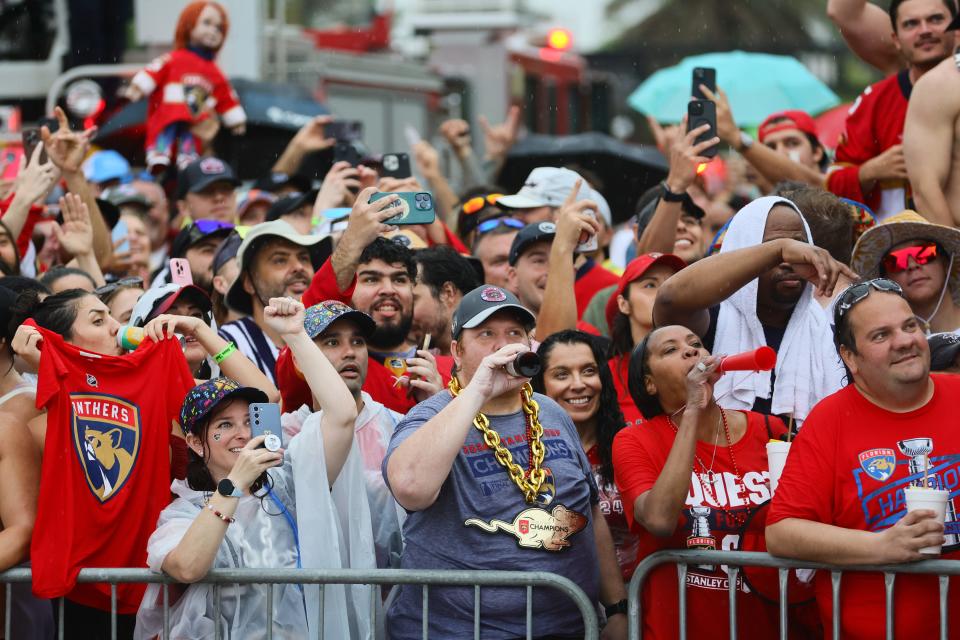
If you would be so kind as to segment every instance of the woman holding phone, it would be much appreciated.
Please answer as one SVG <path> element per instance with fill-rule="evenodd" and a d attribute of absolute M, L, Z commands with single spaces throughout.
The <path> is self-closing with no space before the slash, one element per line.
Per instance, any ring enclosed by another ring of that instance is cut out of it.
<path fill-rule="evenodd" d="M 352 446 L 357 406 L 341 377 L 304 330 L 304 305 L 289 298 L 272 298 L 265 310 L 265 320 L 286 341 L 323 414 L 310 418 L 283 450 L 265 449 L 262 428 L 270 425 L 280 432 L 280 425 L 254 424 L 250 418 L 250 404 L 267 402 L 265 393 L 227 378 L 217 378 L 195 386 L 183 403 L 180 422 L 189 448 L 187 481 L 175 481 L 170 489 L 178 497 L 162 513 L 148 546 L 148 566 L 190 586 L 169 612 L 172 638 L 208 638 L 218 626 L 223 637 L 262 637 L 271 623 L 275 638 L 304 638 L 316 622 L 318 591 L 296 585 L 255 585 L 223 589 L 218 611 L 212 584 L 196 584 L 213 568 L 340 568 L 341 552 L 357 553 L 358 549 L 341 550 L 337 531 L 340 526 L 347 544 L 357 548 L 364 537 L 355 530 L 356 518 L 337 511 L 334 502 L 356 510 L 366 504 L 362 474 L 356 455 L 348 457 Z M 369 593 L 356 599 L 358 588 L 325 588 L 324 631 L 327 637 L 356 637 L 358 630 L 369 629 Z M 136 638 L 152 638 L 162 630 L 162 593 L 158 584 L 149 587 L 138 615 Z M 267 592 L 273 587 L 273 620 L 266 614 Z M 263 409 L 261 424 L 270 412 Z M 371 543 L 366 556 L 374 556 Z"/>

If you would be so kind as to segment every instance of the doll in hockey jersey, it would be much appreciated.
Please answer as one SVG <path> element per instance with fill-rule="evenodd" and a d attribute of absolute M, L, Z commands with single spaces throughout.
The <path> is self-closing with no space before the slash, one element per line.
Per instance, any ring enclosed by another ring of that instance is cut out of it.
<path fill-rule="evenodd" d="M 224 125 L 239 135 L 245 132 L 246 115 L 233 89 L 215 62 L 215 57 L 225 40 L 229 25 L 227 13 L 217 2 L 199 1 L 190 3 L 180 14 L 176 29 L 174 50 L 156 59 L 135 75 L 126 94 L 133 101 L 149 96 L 146 141 L 146 158 L 148 169 L 155 174 L 161 173 L 174 161 L 181 169 L 203 153 L 201 140 L 192 131 L 193 126 L 216 113 Z"/>

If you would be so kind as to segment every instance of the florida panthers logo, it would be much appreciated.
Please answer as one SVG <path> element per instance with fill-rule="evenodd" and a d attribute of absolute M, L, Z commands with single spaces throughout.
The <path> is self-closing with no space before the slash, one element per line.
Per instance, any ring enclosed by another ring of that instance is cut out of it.
<path fill-rule="evenodd" d="M 137 460 L 140 447 L 141 425 L 138 407 L 116 397 L 103 394 L 71 394 L 71 401 L 73 417 L 71 426 L 74 444 L 83 469 L 88 486 L 100 502 L 104 503 L 119 492 L 129 478 Z"/>
<path fill-rule="evenodd" d="M 896 467 L 896 454 L 893 449 L 885 448 L 878 448 L 865 451 L 859 454 L 858 458 L 862 469 L 866 472 L 868 476 L 880 482 L 883 482 L 893 475 Z"/>

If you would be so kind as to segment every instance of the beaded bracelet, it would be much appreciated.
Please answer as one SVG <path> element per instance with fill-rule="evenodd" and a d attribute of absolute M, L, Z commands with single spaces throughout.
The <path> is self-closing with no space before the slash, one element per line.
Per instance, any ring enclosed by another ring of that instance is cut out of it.
<path fill-rule="evenodd" d="M 207 509 L 224 522 L 228 525 L 236 521 L 234 517 L 226 516 L 216 509 L 209 503 L 206 506 Z"/>
<path fill-rule="evenodd" d="M 214 359 L 217 364 L 219 364 L 237 350 L 236 343 L 230 342 L 226 347 L 214 356 Z"/>

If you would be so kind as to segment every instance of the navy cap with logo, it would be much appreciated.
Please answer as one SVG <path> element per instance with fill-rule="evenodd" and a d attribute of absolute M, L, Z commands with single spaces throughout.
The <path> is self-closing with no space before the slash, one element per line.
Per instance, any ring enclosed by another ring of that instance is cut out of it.
<path fill-rule="evenodd" d="M 481 285 L 464 296 L 454 313 L 452 319 L 452 338 L 458 339 L 463 329 L 469 329 L 476 328 L 496 312 L 504 310 L 514 310 L 529 330 L 537 323 L 534 314 L 524 307 L 519 301 L 515 295 L 499 287 L 488 285 Z"/>
<path fill-rule="evenodd" d="M 235 231 L 230 233 L 219 245 L 213 258 L 212 267 L 212 271 L 214 276 L 218 275 L 220 270 L 232 259 L 236 258 L 239 248 L 242 242 L 242 237 Z"/>
<path fill-rule="evenodd" d="M 312 187 L 312 182 L 310 178 L 306 176 L 297 174 L 289 174 L 281 172 L 273 172 L 268 175 L 257 179 L 252 188 L 272 192 L 277 191 L 288 186 L 293 188 L 300 192 L 309 191 Z"/>
<path fill-rule="evenodd" d="M 279 220 L 282 216 L 295 212 L 305 206 L 312 206 L 316 198 L 318 190 L 311 190 L 304 193 L 299 192 L 295 192 L 282 196 L 273 203 L 268 210 L 265 217 L 265 221 Z"/>
<path fill-rule="evenodd" d="M 236 187 L 240 182 L 231 166 L 221 159 L 214 157 L 205 157 L 194 161 L 185 167 L 180 173 L 178 177 L 177 194 L 179 199 L 183 199 L 187 193 L 196 193 L 217 182 L 227 182 Z"/>
<path fill-rule="evenodd" d="M 508 263 L 514 267 L 525 250 L 531 245 L 542 240 L 548 240 L 552 241 L 556 232 L 556 225 L 551 222 L 540 222 L 529 224 L 519 231 L 513 240 L 509 254 Z"/>
<path fill-rule="evenodd" d="M 377 327 L 374 320 L 368 315 L 347 305 L 340 301 L 334 300 L 328 300 L 309 307 L 305 312 L 304 323 L 304 328 L 309 337 L 313 339 L 322 334 L 332 324 L 341 319 L 349 319 L 355 321 L 365 337 L 369 337 Z"/>

